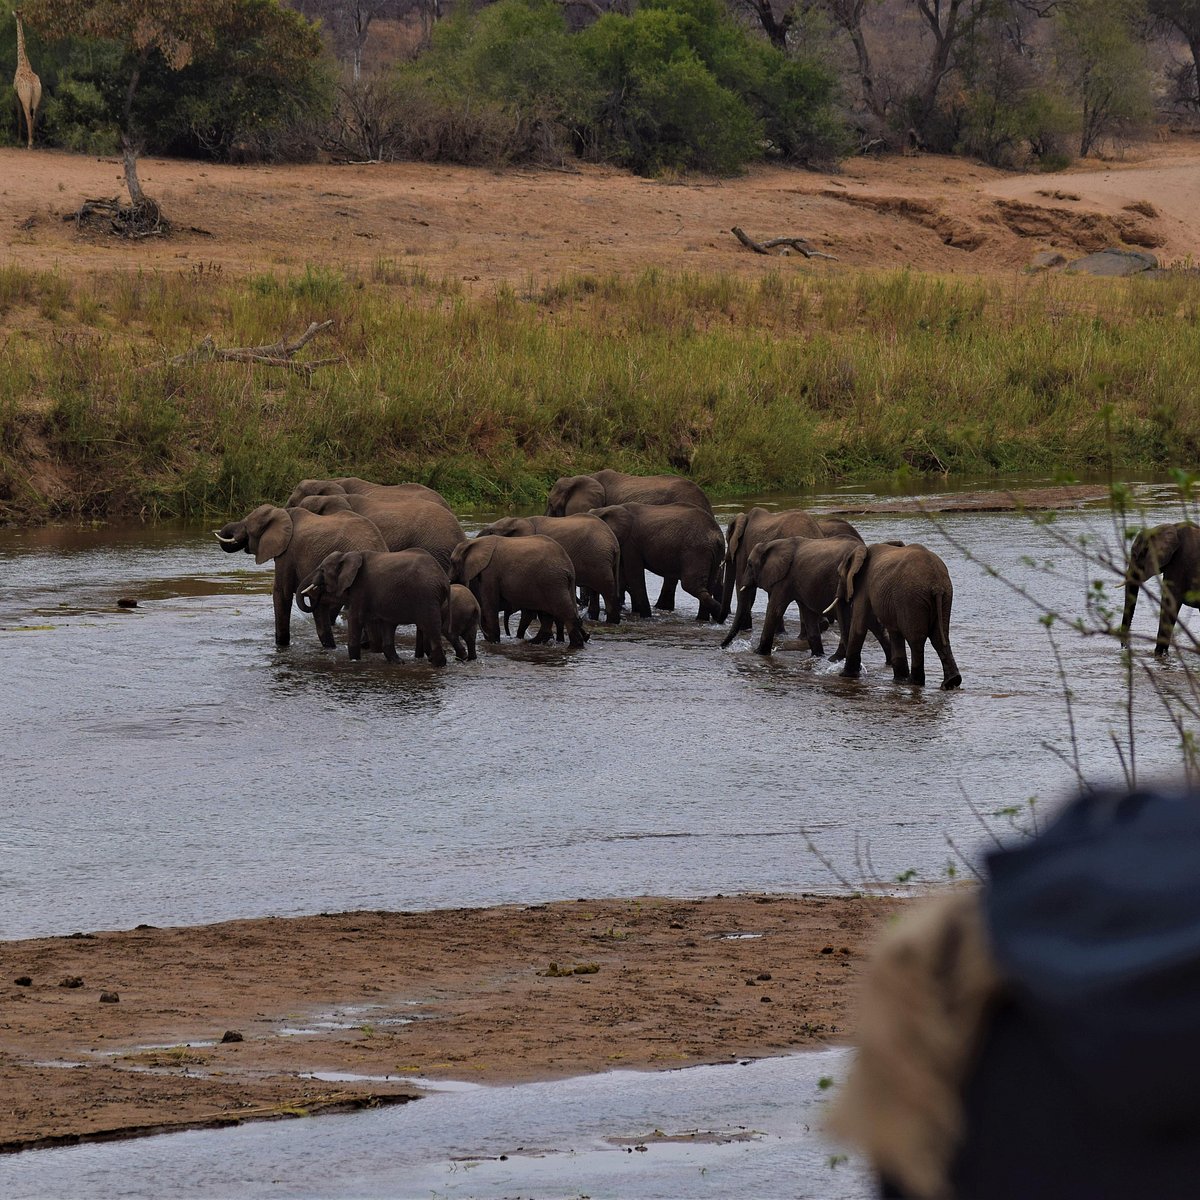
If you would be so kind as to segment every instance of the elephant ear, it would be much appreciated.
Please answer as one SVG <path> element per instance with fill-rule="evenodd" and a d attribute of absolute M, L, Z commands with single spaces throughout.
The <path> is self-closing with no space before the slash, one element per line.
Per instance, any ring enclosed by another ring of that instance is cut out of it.
<path fill-rule="evenodd" d="M 336 564 L 336 575 L 335 594 L 341 596 L 347 594 L 357 578 L 364 564 L 364 556 L 362 552 L 344 552 Z"/>
<path fill-rule="evenodd" d="M 758 572 L 750 571 L 753 578 L 756 574 L 758 585 L 763 589 L 769 591 L 784 579 L 791 567 L 794 547 L 788 539 L 778 539 L 755 547 L 751 552 L 750 563 L 758 562 Z"/>
<path fill-rule="evenodd" d="M 727 533 L 727 546 L 726 561 L 731 563 L 736 561 L 736 555 L 744 537 L 747 518 L 743 512 L 735 516 L 728 526 Z"/>
<path fill-rule="evenodd" d="M 564 515 L 572 515 L 589 511 L 590 509 L 603 506 L 606 502 L 606 494 L 603 485 L 592 476 L 579 476 L 572 482 L 564 508 Z"/>
<path fill-rule="evenodd" d="M 497 548 L 505 539 L 496 537 L 476 538 L 465 554 L 462 574 L 463 582 L 468 584 L 487 568 Z"/>
<path fill-rule="evenodd" d="M 839 584 L 838 589 L 838 599 L 850 603 L 853 599 L 857 577 L 867 561 L 867 549 L 865 545 L 858 545 L 851 550 L 842 561 L 838 569 Z"/>
<path fill-rule="evenodd" d="M 1165 524 L 1151 530 L 1146 541 L 1146 549 L 1142 561 L 1148 566 L 1150 574 L 1159 574 L 1171 561 L 1180 548 L 1180 533 L 1179 526 L 1175 524 Z"/>
<path fill-rule="evenodd" d="M 284 553 L 290 543 L 293 530 L 293 521 L 289 511 L 272 505 L 262 505 L 247 517 L 247 530 L 255 550 L 255 562 L 260 565 Z"/>

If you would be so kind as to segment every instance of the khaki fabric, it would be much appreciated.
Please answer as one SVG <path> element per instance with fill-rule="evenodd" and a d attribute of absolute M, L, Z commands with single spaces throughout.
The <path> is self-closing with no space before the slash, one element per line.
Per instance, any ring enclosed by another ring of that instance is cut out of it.
<path fill-rule="evenodd" d="M 960 1089 L 978 1044 L 989 1006 L 1000 991 L 1000 980 L 990 953 L 978 890 L 964 888 L 920 903 L 883 933 L 864 978 L 858 1008 L 856 1061 L 834 1104 L 827 1128 L 832 1135 L 859 1148 L 879 1173 L 919 1200 L 943 1200 L 951 1195 L 947 1176 L 964 1128 Z"/>

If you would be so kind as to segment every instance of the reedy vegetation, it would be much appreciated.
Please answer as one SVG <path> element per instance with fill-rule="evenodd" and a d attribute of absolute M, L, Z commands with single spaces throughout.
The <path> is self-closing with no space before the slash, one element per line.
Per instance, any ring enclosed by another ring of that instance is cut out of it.
<path fill-rule="evenodd" d="M 1200 457 L 1199 281 L 1188 277 L 1142 282 L 1040 277 L 1003 281 L 953 280 L 909 274 L 768 274 L 758 280 L 649 272 L 638 278 L 579 276 L 476 296 L 398 263 L 380 262 L 361 278 L 320 270 L 234 280 L 207 271 L 68 276 L 0 267 L 0 506 L 9 519 L 141 513 L 155 518 L 237 512 L 287 494 L 298 477 L 344 474 L 430 483 L 458 503 L 537 505 L 555 476 L 607 465 L 635 472 L 684 471 L 717 495 L 802 488 L 837 477 L 923 472 L 1163 466 Z M 317 371 L 312 383 L 278 370 L 229 364 L 169 365 L 166 360 L 212 332 L 219 346 L 263 343 L 334 317 L 333 336 L 313 348 L 343 355 L 346 363 Z"/>

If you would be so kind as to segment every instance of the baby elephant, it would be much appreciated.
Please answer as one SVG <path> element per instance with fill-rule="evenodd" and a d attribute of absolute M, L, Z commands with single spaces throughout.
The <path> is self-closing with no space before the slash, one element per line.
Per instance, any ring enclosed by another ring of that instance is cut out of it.
<path fill-rule="evenodd" d="M 478 602 L 469 588 L 461 584 L 452 584 L 447 609 L 443 615 L 443 631 L 453 647 L 457 660 L 473 661 L 477 658 L 476 640 L 480 624 L 480 610 Z"/>
<path fill-rule="evenodd" d="M 450 601 L 450 581 L 431 554 L 421 548 L 393 552 L 363 552 L 335 553 L 327 556 L 301 585 L 301 594 L 314 603 L 325 598 L 347 605 L 349 657 L 358 660 L 367 633 L 373 646 L 378 642 L 387 660 L 396 662 L 395 633 L 397 625 L 416 624 L 420 651 L 427 655 L 432 665 L 440 667 L 447 663 L 442 641 L 443 613 Z"/>

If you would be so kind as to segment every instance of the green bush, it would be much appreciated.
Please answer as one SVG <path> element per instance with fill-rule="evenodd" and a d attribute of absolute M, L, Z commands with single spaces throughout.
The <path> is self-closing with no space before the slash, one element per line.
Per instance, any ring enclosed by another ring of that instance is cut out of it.
<path fill-rule="evenodd" d="M 119 131 L 104 97 L 95 83 L 64 75 L 42 105 L 41 135 L 48 142 L 76 152 L 100 155 L 116 154 L 120 143 Z"/>

